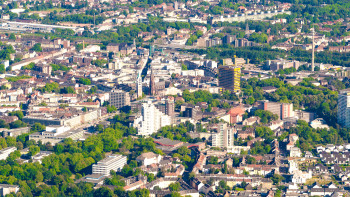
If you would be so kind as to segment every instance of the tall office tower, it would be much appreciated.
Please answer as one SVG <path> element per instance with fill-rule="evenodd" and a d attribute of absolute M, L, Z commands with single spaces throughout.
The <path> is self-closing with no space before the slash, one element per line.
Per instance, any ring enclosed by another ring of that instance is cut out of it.
<path fill-rule="evenodd" d="M 232 91 L 239 94 L 240 90 L 241 70 L 241 68 L 240 67 L 228 66 L 220 66 L 219 69 L 219 86 Z"/>
<path fill-rule="evenodd" d="M 95 174 L 101 174 L 106 176 L 110 175 L 110 171 L 113 170 L 116 172 L 119 172 L 127 163 L 127 157 L 122 155 L 117 154 L 113 154 L 103 159 L 95 164 L 92 165 L 92 173 Z"/>
<path fill-rule="evenodd" d="M 338 109 L 337 113 L 338 121 L 339 124 L 345 127 L 350 127 L 350 89 L 346 89 L 341 91 L 340 92 L 338 95 Z"/>
<path fill-rule="evenodd" d="M 110 93 L 110 105 L 112 105 L 116 107 L 117 108 L 121 108 L 125 106 L 130 106 L 130 98 L 129 93 L 122 90 L 117 89 L 113 89 Z"/>
<path fill-rule="evenodd" d="M 142 92 L 143 94 L 142 89 L 142 79 L 141 70 L 138 71 L 137 82 L 136 80 L 137 86 L 137 98 L 143 97 L 142 96 Z"/>
<path fill-rule="evenodd" d="M 140 116 L 134 120 L 133 126 L 138 129 L 138 134 L 140 135 L 147 136 L 152 134 L 158 131 L 160 128 L 171 124 L 171 117 L 163 113 L 158 109 L 156 107 L 151 101 L 146 102 L 148 103 L 143 103 L 142 106 L 141 112 L 141 116 Z"/>
<path fill-rule="evenodd" d="M 155 94 L 156 96 L 156 92 L 155 79 L 153 72 L 153 70 L 151 71 L 150 82 L 150 89 L 149 87 L 150 91 L 150 95 L 154 96 Z"/>
<path fill-rule="evenodd" d="M 234 146 L 234 133 L 235 133 L 233 128 L 229 127 L 228 126 L 226 123 L 219 123 L 218 126 L 218 132 L 212 134 L 212 146 L 215 147 L 226 148 L 230 148 Z"/>

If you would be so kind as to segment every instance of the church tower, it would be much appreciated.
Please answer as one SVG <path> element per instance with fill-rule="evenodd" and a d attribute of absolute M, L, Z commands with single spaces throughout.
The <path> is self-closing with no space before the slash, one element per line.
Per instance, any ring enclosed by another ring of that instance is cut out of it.
<path fill-rule="evenodd" d="M 246 26 L 245 34 L 248 35 L 249 35 L 250 31 L 249 30 L 249 26 L 247 21 Z"/>
<path fill-rule="evenodd" d="M 155 79 L 153 72 L 153 70 L 151 70 L 150 83 L 150 95 L 154 96 L 155 95 L 156 95 Z"/>
<path fill-rule="evenodd" d="M 143 97 L 142 96 L 142 79 L 141 70 L 138 71 L 137 82 L 136 80 L 137 84 L 137 98 Z"/>

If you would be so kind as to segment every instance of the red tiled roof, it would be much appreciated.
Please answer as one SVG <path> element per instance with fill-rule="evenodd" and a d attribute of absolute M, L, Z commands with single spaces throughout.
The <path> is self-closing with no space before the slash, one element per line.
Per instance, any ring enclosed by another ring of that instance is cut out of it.
<path fill-rule="evenodd" d="M 230 109 L 228 113 L 229 114 L 232 116 L 243 115 L 244 114 L 244 110 L 240 107 L 236 107 L 231 109 Z"/>
<path fill-rule="evenodd" d="M 100 103 L 98 102 L 83 102 L 79 104 L 86 105 L 97 105 Z"/>

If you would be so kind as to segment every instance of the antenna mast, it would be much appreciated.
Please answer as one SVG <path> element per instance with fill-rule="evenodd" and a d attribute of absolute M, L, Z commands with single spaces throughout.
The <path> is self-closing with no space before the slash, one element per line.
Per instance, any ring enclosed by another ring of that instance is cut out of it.
<path fill-rule="evenodd" d="M 315 47 L 314 40 L 315 30 L 313 25 L 312 34 L 312 63 L 311 68 L 313 72 L 315 67 L 314 63 L 315 53 L 314 55 L 315 51 Z"/>
<path fill-rule="evenodd" d="M 94 14 L 94 28 L 96 26 L 95 21 L 95 11 Z"/>

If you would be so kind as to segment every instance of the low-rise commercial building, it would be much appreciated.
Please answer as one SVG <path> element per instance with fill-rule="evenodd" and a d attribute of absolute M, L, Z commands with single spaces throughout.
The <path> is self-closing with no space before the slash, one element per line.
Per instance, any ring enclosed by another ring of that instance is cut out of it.
<path fill-rule="evenodd" d="M 75 32 L 81 32 L 85 29 L 77 27 L 60 26 L 56 25 L 52 25 L 33 23 L 29 23 L 17 22 L 7 21 L 5 22 L 0 24 L 0 29 L 6 30 L 17 31 L 34 31 L 49 32 L 49 33 L 53 32 L 57 29 L 69 29 L 74 31 Z"/>
<path fill-rule="evenodd" d="M 15 147 L 8 147 L 6 148 L 5 148 L 1 150 L 0 151 L 0 160 L 3 160 L 8 159 L 6 158 L 10 155 L 9 154 L 17 150 L 17 148 Z"/>
<path fill-rule="evenodd" d="M 281 69 L 292 68 L 298 69 L 300 65 L 300 62 L 298 61 L 293 60 L 293 61 L 281 59 L 282 60 L 270 60 L 266 62 L 266 67 L 267 65 L 270 69 L 271 70 L 276 71 Z"/>
<path fill-rule="evenodd" d="M 96 164 L 93 164 L 92 169 L 92 173 L 95 174 L 101 174 L 107 176 L 109 175 L 111 170 L 113 170 L 117 172 L 121 171 L 121 170 L 127 163 L 127 157 L 122 155 L 111 155 L 100 161 Z"/>
<path fill-rule="evenodd" d="M 3 131 L 3 137 L 11 136 L 12 137 L 16 137 L 22 134 L 27 133 L 30 131 L 30 127 L 23 127 L 21 128 L 11 129 Z"/>
<path fill-rule="evenodd" d="M 38 113 L 33 113 L 27 116 L 23 117 L 22 121 L 28 124 L 40 123 L 47 126 L 52 125 L 60 126 L 64 126 L 73 128 L 97 119 L 102 116 L 102 109 L 95 109 L 97 110 L 92 110 L 84 113 L 80 112 L 63 113 L 63 114 L 59 113 L 55 114 L 55 113 L 48 114 Z"/>
<path fill-rule="evenodd" d="M 49 130 L 41 132 L 36 132 L 32 134 L 29 135 L 29 139 L 37 142 L 41 141 L 44 145 L 45 144 L 49 142 L 51 145 L 55 145 L 55 144 L 60 142 L 67 138 L 71 138 L 73 140 L 78 140 L 83 138 L 84 136 L 84 131 L 83 129 L 71 130 L 66 130 L 62 131 L 59 126 L 57 129 Z"/>

